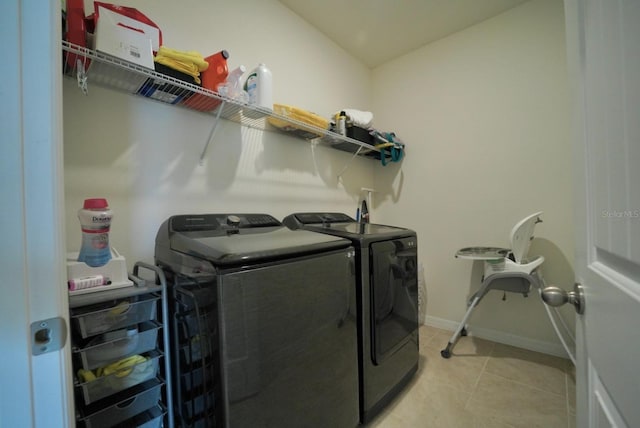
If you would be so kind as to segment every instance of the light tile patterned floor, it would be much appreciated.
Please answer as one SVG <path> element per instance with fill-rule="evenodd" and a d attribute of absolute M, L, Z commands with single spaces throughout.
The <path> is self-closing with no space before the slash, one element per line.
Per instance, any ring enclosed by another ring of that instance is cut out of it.
<path fill-rule="evenodd" d="M 440 351 L 451 337 L 451 332 L 423 325 L 420 329 L 420 367 L 415 377 L 403 392 L 376 418 L 369 424 L 368 428 L 457 428 L 534 428 L 575 428 L 575 377 L 573 367 L 569 360 L 504 345 L 472 337 L 462 337 L 454 349 L 453 356 L 449 359 L 441 358 Z"/>

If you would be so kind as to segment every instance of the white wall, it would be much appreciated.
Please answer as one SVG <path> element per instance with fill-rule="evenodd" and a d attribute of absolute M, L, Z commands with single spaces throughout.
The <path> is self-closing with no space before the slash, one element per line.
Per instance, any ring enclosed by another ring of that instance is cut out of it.
<path fill-rule="evenodd" d="M 445 325 L 462 318 L 468 298 L 479 286 L 482 264 L 453 258 L 456 250 L 468 246 L 509 246 L 509 231 L 517 221 L 536 211 L 544 211 L 544 223 L 538 225 L 530 254 L 544 254 L 543 272 L 548 283 L 570 288 L 573 281 L 573 252 L 568 83 L 566 74 L 563 5 L 561 0 L 532 0 L 503 14 L 429 45 L 375 69 L 373 73 L 373 106 L 378 126 L 397 132 L 407 143 L 407 156 L 402 165 L 376 169 L 374 213 L 378 221 L 407 226 L 416 230 L 419 237 L 419 256 L 424 265 L 428 296 L 428 322 Z M 499 340 L 514 335 L 519 344 L 558 344 L 538 295 L 527 298 L 512 294 L 503 302 L 502 293 L 494 291 L 487 296 L 471 318 L 471 326 Z"/>
<path fill-rule="evenodd" d="M 186 8 L 182 2 L 143 0 L 122 2 L 143 11 L 162 28 L 165 45 L 182 50 L 199 50 L 204 56 L 226 48 L 231 54 L 230 67 L 265 62 L 274 74 L 274 102 L 298 106 L 325 116 L 345 107 L 373 110 L 377 128 L 396 132 L 407 144 L 407 157 L 402 164 L 383 167 L 370 159 L 355 159 L 339 183 L 336 176 L 351 155 L 276 134 L 257 131 L 224 121 L 209 149 L 204 167 L 197 162 L 212 125 L 212 117 L 93 87 L 88 97 L 81 95 L 69 78 L 64 81 L 65 174 L 67 250 L 78 250 L 81 235 L 75 213 L 86 197 L 106 197 L 115 211 L 111 243 L 129 259 L 152 261 L 155 234 L 160 223 L 172 214 L 191 212 L 268 212 L 280 218 L 291 212 L 306 210 L 335 210 L 354 214 L 363 187 L 375 187 L 372 220 L 414 228 L 418 233 L 428 292 L 427 314 L 430 322 L 448 325 L 462 317 L 468 297 L 478 288 L 481 267 L 452 257 L 459 248 L 471 245 L 507 245 L 511 226 L 530 213 L 540 210 L 546 212 L 531 253 L 545 255 L 544 271 L 547 282 L 569 287 L 573 280 L 568 84 L 565 67 L 563 10 L 561 0 L 533 0 L 499 16 L 434 43 L 371 71 L 275 0 L 192 0 Z M 487 296 L 471 320 L 485 334 L 514 338 L 521 346 L 559 346 L 537 296 L 508 295 L 506 304 L 495 291 Z"/>
<path fill-rule="evenodd" d="M 267 212 L 280 219 L 293 211 L 314 210 L 334 210 L 355 213 L 361 187 L 371 187 L 376 161 L 356 158 L 338 182 L 337 175 L 350 158 L 349 154 L 324 147 L 313 147 L 303 140 L 242 127 L 224 120 L 208 150 L 204 166 L 199 166 L 198 159 L 215 120 L 212 116 L 173 107 L 91 86 L 87 97 L 82 95 L 71 78 L 64 80 L 65 179 L 67 251 L 77 251 L 80 244 L 80 229 L 76 214 L 85 197 L 106 197 L 115 214 L 111 236 L 111 244 L 125 255 L 130 266 L 136 260 L 153 261 L 155 235 L 160 224 L 171 214 L 199 212 Z M 344 107 L 370 109 L 370 71 L 321 34 L 275 0 L 209 1 L 203 0 L 187 2 L 139 0 L 117 3 L 131 5 L 142 11 L 162 29 L 165 46 L 182 50 L 197 50 L 206 56 L 222 49 L 228 49 L 230 69 L 242 64 L 250 69 L 260 62 L 265 62 L 273 74 L 274 102 L 297 106 L 328 117 Z M 92 2 L 87 1 L 87 14 Z"/>

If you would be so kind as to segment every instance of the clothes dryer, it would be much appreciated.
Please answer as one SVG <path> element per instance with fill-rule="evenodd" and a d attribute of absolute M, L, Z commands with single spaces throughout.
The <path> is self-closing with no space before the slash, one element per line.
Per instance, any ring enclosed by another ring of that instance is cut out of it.
<path fill-rule="evenodd" d="M 419 357 L 418 344 L 417 233 L 408 229 L 384 225 L 358 222 L 343 213 L 294 213 L 284 218 L 283 223 L 293 230 L 300 229 L 349 239 L 355 248 L 357 273 L 356 288 L 358 323 L 359 385 L 360 416 L 362 424 L 368 422 L 386 406 L 408 383 L 417 370 Z"/>

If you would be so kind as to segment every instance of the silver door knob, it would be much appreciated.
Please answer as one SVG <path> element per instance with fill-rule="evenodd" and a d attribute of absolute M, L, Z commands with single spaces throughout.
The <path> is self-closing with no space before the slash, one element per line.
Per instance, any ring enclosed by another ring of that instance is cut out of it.
<path fill-rule="evenodd" d="M 585 309 L 585 305 L 583 287 L 579 284 L 574 284 L 574 291 L 568 292 L 561 288 L 552 285 L 544 288 L 541 293 L 542 300 L 548 305 L 554 307 L 562 306 L 566 303 L 570 303 L 574 305 L 575 309 L 578 314 L 583 314 Z"/>

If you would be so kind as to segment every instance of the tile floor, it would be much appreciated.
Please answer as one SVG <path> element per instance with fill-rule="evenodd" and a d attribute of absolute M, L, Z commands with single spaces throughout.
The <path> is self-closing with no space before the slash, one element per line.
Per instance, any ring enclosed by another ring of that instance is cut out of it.
<path fill-rule="evenodd" d="M 457 428 L 497 428 L 518 427 L 575 428 L 575 378 L 573 366 L 569 360 L 504 345 L 472 337 L 461 337 L 450 359 L 443 359 L 439 353 L 451 337 L 451 332 L 423 325 L 420 329 L 420 367 L 414 379 L 396 399 L 376 418 L 368 424 L 368 428 Z"/>

